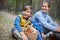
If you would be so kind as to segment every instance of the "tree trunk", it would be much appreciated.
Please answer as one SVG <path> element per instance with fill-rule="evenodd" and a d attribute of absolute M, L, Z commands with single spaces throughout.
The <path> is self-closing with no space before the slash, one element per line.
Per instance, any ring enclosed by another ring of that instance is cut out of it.
<path fill-rule="evenodd" d="M 0 10 L 4 9 L 3 8 L 3 0 L 0 0 Z"/>
<path fill-rule="evenodd" d="M 20 0 L 16 0 L 16 9 L 15 14 L 17 14 L 20 10 Z"/>

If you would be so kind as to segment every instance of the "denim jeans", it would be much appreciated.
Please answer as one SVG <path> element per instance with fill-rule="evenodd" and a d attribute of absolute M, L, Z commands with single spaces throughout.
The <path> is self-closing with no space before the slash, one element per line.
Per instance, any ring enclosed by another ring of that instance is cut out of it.
<path fill-rule="evenodd" d="M 54 32 L 50 30 L 43 27 L 42 28 L 45 35 L 46 33 L 46 37 L 49 37 L 50 34 L 54 33 L 54 34 L 56 38 L 56 40 L 60 40 L 60 33 Z M 58 27 L 60 26 L 55 22 L 52 24 L 51 25 Z M 54 28 L 53 26 L 52 28 Z"/>

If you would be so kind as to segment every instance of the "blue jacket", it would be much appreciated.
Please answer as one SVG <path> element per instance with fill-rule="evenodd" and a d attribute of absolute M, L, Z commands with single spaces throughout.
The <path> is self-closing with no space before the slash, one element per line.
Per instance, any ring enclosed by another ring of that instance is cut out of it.
<path fill-rule="evenodd" d="M 34 20 L 34 22 L 41 26 L 40 27 L 45 27 L 47 29 L 54 31 L 57 29 L 57 27 L 53 25 L 53 21 L 50 16 L 48 15 L 48 13 L 44 13 L 42 10 L 39 11 L 35 13 L 35 15 L 33 16 L 32 20 Z M 37 27 L 37 26 L 36 26 Z M 39 28 L 39 27 L 38 27 Z"/>
<path fill-rule="evenodd" d="M 16 29 L 20 32 L 22 31 L 22 29 L 20 25 L 21 18 L 19 17 L 21 16 L 17 16 L 14 22 L 14 25 Z"/>
<path fill-rule="evenodd" d="M 16 29 L 20 32 L 22 31 L 22 29 L 20 25 L 21 20 L 20 16 L 17 16 L 14 22 L 14 25 Z M 31 21 L 34 25 L 35 28 L 41 32 L 43 32 L 41 27 L 37 24 L 33 21 L 35 20 L 31 20 Z M 37 27 L 36 28 L 36 26 L 37 26 Z"/>

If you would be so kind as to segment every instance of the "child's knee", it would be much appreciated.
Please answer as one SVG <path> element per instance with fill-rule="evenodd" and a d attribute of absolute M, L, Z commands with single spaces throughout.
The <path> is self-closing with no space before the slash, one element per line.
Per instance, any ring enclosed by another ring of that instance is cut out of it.
<path fill-rule="evenodd" d="M 14 30 L 18 30 L 16 28 L 12 28 L 11 32 L 16 31 Z"/>

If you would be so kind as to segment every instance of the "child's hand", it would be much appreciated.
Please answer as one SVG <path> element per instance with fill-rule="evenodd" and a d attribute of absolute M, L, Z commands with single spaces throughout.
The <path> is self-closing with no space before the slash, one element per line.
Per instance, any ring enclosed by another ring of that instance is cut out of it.
<path fill-rule="evenodd" d="M 23 40 L 28 40 L 27 36 L 23 33 L 25 32 L 20 32 L 21 35 Z"/>
<path fill-rule="evenodd" d="M 42 36 L 45 40 L 46 39 L 46 35 L 43 33 L 42 32 Z"/>

